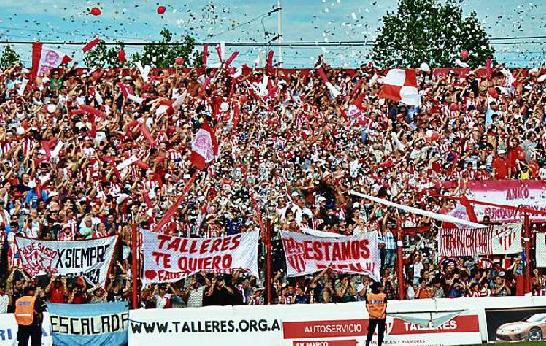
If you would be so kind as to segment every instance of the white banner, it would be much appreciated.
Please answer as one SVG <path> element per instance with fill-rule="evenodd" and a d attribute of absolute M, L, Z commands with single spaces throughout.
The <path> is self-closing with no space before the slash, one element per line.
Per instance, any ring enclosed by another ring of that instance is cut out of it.
<path fill-rule="evenodd" d="M 364 303 L 336 304 L 284 305 L 258 306 L 214 306 L 203 308 L 130 310 L 129 345 L 134 346 L 165 345 L 193 345 L 212 346 L 221 344 L 227 346 L 255 345 L 266 346 L 348 346 L 365 345 L 368 322 L 368 314 Z M 456 345 L 481 343 L 479 316 L 476 310 L 457 310 L 453 317 L 439 325 L 432 325 L 432 321 L 425 326 L 388 315 L 384 345 L 406 345 Z M 376 334 L 371 344 L 377 345 Z M 413 315 L 408 311 L 407 316 Z"/>
<path fill-rule="evenodd" d="M 438 236 L 438 245 L 440 255 L 449 257 L 486 255 L 497 254 L 517 254 L 523 252 L 521 240 L 522 223 L 508 223 L 510 224 L 496 225 L 486 228 L 479 229 L 471 228 L 440 229 Z"/>
<path fill-rule="evenodd" d="M 483 228 L 479 229 L 471 228 L 441 228 L 438 234 L 438 247 L 440 256 L 452 257 L 463 256 L 467 256 L 488 255 L 492 253 L 492 228 Z"/>
<path fill-rule="evenodd" d="M 535 254 L 536 262 L 536 266 L 540 268 L 546 268 L 546 233 L 537 233 L 536 236 Z"/>
<path fill-rule="evenodd" d="M 0 346 L 17 346 L 17 335 L 18 327 L 17 323 L 13 314 L 0 314 Z M 51 326 L 50 321 L 49 314 L 46 312 L 44 312 L 42 327 L 42 346 L 52 346 Z"/>
<path fill-rule="evenodd" d="M 378 246 L 378 236 L 377 232 L 370 232 L 355 236 L 340 238 L 331 238 L 317 237 L 300 233 L 281 231 L 281 235 L 286 258 L 287 270 L 287 276 L 300 276 L 314 273 L 330 266 L 334 270 L 339 272 L 354 273 L 365 273 L 378 280 L 380 276 L 380 262 Z"/>
<path fill-rule="evenodd" d="M 470 199 L 487 202 L 491 202 L 502 205 L 510 205 L 516 207 L 524 207 L 540 211 L 546 211 L 546 182 L 537 180 L 498 180 L 494 181 L 472 181 L 468 182 L 466 197 Z M 524 212 L 515 210 L 506 209 L 483 205 L 474 205 L 474 209 L 477 217 L 480 222 L 486 215 L 494 222 L 501 222 L 505 221 L 512 222 L 523 220 Z M 467 220 L 469 219 L 464 206 L 457 204 L 456 208 L 451 211 L 449 215 Z M 530 220 L 536 222 L 546 222 L 546 216 L 542 215 L 530 214 Z"/>
<path fill-rule="evenodd" d="M 15 239 L 23 264 L 23 268 L 31 277 L 35 277 L 39 272 L 60 276 L 73 277 L 82 276 L 92 285 L 104 286 L 113 257 L 117 240 L 117 236 L 113 236 L 98 239 L 77 241 L 50 241 L 33 239 L 21 237 L 16 237 Z"/>
<path fill-rule="evenodd" d="M 48 70 L 59 67 L 61 64 L 65 55 L 63 52 L 59 51 L 47 46 L 43 45 L 41 49 L 39 64 L 37 72 L 37 76 L 41 76 L 46 74 Z"/>
<path fill-rule="evenodd" d="M 248 232 L 220 238 L 187 238 L 173 237 L 165 234 L 143 231 L 143 245 L 144 273 L 143 280 L 144 284 L 151 283 L 176 281 L 202 270 L 221 273 L 230 272 L 236 269 L 241 269 L 249 272 L 253 275 L 258 276 L 258 248 L 259 232 Z"/>
<path fill-rule="evenodd" d="M 507 223 L 509 224 L 495 225 L 493 228 L 493 241 L 492 245 L 493 249 L 493 254 L 517 254 L 523 252 L 522 241 L 522 223 Z"/>

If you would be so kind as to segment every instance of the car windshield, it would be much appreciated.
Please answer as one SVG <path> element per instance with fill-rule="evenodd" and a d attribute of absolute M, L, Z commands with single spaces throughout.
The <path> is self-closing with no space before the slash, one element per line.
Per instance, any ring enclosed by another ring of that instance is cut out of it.
<path fill-rule="evenodd" d="M 537 314 L 533 315 L 527 319 L 527 322 L 546 322 L 546 314 Z"/>

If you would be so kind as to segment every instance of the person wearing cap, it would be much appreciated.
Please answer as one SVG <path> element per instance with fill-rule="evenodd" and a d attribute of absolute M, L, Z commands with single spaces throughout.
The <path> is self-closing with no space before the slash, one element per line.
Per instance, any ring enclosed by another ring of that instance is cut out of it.
<path fill-rule="evenodd" d="M 368 332 L 367 335 L 366 346 L 369 346 L 377 326 L 378 341 L 377 345 L 382 346 L 386 325 L 386 320 L 387 298 L 384 292 L 384 286 L 379 282 L 374 282 L 371 287 L 371 293 L 368 294 L 366 301 L 366 306 L 368 310 L 369 318 Z"/>
<path fill-rule="evenodd" d="M 39 296 L 36 295 L 36 287 L 29 286 L 24 289 L 24 296 L 16 300 L 14 315 L 18 325 L 17 340 L 19 346 L 28 346 L 29 338 L 31 341 L 31 346 L 41 346 L 41 339 L 42 335 L 41 326 L 43 318 L 43 314 L 44 308 L 43 303 Z"/>

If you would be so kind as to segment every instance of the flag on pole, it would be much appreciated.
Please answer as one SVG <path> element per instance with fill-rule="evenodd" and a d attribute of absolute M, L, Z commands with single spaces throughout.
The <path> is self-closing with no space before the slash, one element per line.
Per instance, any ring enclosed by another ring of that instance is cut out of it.
<path fill-rule="evenodd" d="M 48 70 L 59 67 L 62 64 L 66 64 L 72 60 L 69 56 L 62 52 L 54 49 L 43 44 L 38 42 L 34 42 L 32 48 L 32 73 L 34 77 L 41 76 L 47 73 Z"/>
<path fill-rule="evenodd" d="M 420 105 L 421 101 L 417 86 L 416 73 L 414 69 L 409 69 L 405 70 L 401 69 L 391 69 L 383 80 L 383 85 L 380 92 L 379 97 L 390 99 L 396 101 L 400 101 L 408 105 Z"/>
<path fill-rule="evenodd" d="M 207 163 L 212 162 L 218 154 L 218 142 L 215 136 L 214 132 L 207 122 L 204 122 L 201 126 L 197 133 L 193 143 L 192 142 L 191 162 L 200 170 L 204 170 Z"/>

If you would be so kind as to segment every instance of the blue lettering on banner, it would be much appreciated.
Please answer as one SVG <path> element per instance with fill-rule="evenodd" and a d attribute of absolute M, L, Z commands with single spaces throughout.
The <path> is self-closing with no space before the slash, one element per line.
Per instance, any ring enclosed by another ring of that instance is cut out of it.
<path fill-rule="evenodd" d="M 14 332 L 13 333 L 12 329 L 0 329 L 0 340 L 2 341 L 13 340 L 13 336 Z"/>

